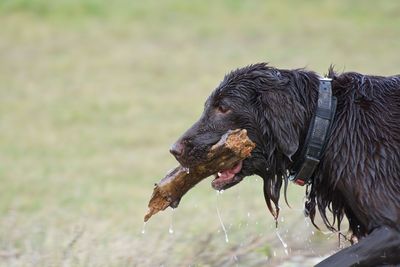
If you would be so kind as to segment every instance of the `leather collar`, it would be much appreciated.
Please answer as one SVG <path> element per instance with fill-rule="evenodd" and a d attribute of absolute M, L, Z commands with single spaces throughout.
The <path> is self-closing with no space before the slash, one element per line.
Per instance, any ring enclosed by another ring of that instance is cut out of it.
<path fill-rule="evenodd" d="M 337 100 L 332 94 L 332 90 L 331 79 L 327 78 L 320 78 L 317 107 L 310 125 L 306 139 L 299 159 L 294 163 L 292 168 L 289 171 L 289 179 L 295 183 L 302 186 L 306 184 L 311 184 L 314 172 L 319 163 L 324 151 L 331 129 L 336 109 Z"/>

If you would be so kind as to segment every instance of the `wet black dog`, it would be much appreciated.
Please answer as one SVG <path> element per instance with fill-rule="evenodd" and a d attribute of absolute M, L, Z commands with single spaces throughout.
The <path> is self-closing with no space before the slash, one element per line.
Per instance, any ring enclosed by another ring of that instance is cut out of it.
<path fill-rule="evenodd" d="M 400 264 L 400 76 L 384 77 L 370 76 L 354 73 L 335 74 L 331 69 L 328 75 L 332 80 L 332 91 L 337 100 L 337 107 L 331 133 L 323 156 L 312 178 L 311 192 L 306 209 L 312 220 L 317 208 L 328 228 L 339 229 L 344 215 L 349 220 L 350 230 L 359 242 L 333 255 L 317 266 L 374 266 L 388 264 Z M 213 182 L 213 187 L 220 190 L 228 188 L 238 183 L 246 176 L 255 174 L 264 178 L 264 193 L 267 204 L 274 216 L 278 216 L 279 208 L 278 204 L 282 184 L 285 189 L 288 183 L 287 171 L 298 158 L 303 145 L 315 110 L 318 97 L 319 77 L 316 73 L 301 69 L 295 70 L 282 70 L 270 67 L 265 64 L 257 64 L 236 70 L 228 74 L 207 100 L 201 118 L 171 147 L 171 152 L 182 165 L 190 167 L 205 158 L 204 154 L 228 129 L 247 128 L 249 136 L 257 145 L 251 156 L 229 170 L 221 170 Z M 333 214 L 333 220 L 328 220 L 327 209 Z"/>

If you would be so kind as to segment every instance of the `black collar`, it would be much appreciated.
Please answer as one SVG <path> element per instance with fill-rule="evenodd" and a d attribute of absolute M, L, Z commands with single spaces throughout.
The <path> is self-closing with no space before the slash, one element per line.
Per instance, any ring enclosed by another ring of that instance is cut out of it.
<path fill-rule="evenodd" d="M 311 121 L 307 136 L 301 153 L 299 159 L 294 163 L 292 168 L 289 171 L 290 174 L 289 179 L 295 183 L 302 186 L 306 184 L 310 184 L 312 181 L 312 177 L 315 170 L 319 163 L 324 151 L 329 135 L 333 121 L 336 109 L 336 97 L 332 96 L 331 79 L 325 78 L 320 78 L 317 107 L 312 121 Z"/>

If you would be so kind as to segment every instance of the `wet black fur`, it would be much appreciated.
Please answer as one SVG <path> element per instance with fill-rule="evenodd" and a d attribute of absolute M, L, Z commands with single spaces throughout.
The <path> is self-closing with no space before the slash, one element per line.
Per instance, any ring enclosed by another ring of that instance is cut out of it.
<path fill-rule="evenodd" d="M 361 241 L 321 262 L 319 266 L 374 266 L 384 264 L 400 264 L 400 76 L 385 77 L 364 75 L 357 73 L 335 74 L 331 68 L 328 75 L 332 80 L 332 90 L 338 101 L 333 127 L 323 158 L 314 175 L 310 197 L 305 208 L 313 221 L 317 209 L 329 229 L 338 230 L 344 216 L 349 220 L 350 231 Z M 193 165 L 205 158 L 204 152 L 212 145 L 229 129 L 243 128 L 248 130 L 249 137 L 257 144 L 252 156 L 244 161 L 242 170 L 234 184 L 238 183 L 243 177 L 254 174 L 261 176 L 264 180 L 264 195 L 269 209 L 276 218 L 279 213 L 280 190 L 283 184 L 285 193 L 288 184 L 287 171 L 296 160 L 302 148 L 316 104 L 319 83 L 317 74 L 303 69 L 289 70 L 280 70 L 261 63 L 238 69 L 228 74 L 207 100 L 201 118 L 176 142 L 184 146 L 184 153 L 176 158 L 184 165 Z M 329 219 L 327 212 L 333 214 L 333 220 Z"/>

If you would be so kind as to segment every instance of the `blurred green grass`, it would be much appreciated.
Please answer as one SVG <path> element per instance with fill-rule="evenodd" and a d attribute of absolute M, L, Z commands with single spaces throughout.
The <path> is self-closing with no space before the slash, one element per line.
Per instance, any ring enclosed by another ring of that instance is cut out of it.
<path fill-rule="evenodd" d="M 170 1 L 33 0 L 0 0 L 0 181 L 0 266 L 216 266 L 277 264 L 299 254 L 316 255 L 329 253 L 334 238 L 313 234 L 314 229 L 305 223 L 301 213 L 303 189 L 291 186 L 289 199 L 292 210 L 282 204 L 284 222 L 279 227 L 291 250 L 287 257 L 275 233 L 274 222 L 266 210 L 262 195 L 261 180 L 251 177 L 219 197 L 218 204 L 231 241 L 226 245 L 216 214 L 216 197 L 206 180 L 190 192 L 173 215 L 174 235 L 168 234 L 172 212 L 167 211 L 154 217 L 146 227 L 146 234 L 141 234 L 143 215 L 154 184 L 176 163 L 168 153 L 168 147 L 201 113 L 203 101 L 229 70 L 248 64 L 266 61 L 277 67 L 292 68 L 306 67 L 323 74 L 332 63 L 340 70 L 386 75 L 399 73 L 400 21 L 400 2 L 394 1 Z"/>

